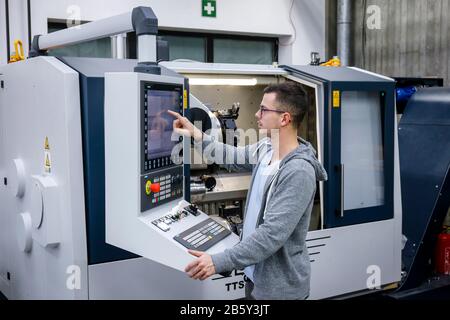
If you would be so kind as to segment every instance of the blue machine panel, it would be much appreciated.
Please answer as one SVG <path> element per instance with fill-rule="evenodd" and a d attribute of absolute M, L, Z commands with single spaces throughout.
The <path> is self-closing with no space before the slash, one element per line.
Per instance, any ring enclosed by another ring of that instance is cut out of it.
<path fill-rule="evenodd" d="M 82 131 L 84 170 L 85 196 L 87 232 L 88 238 L 88 261 L 89 265 L 127 259 L 136 258 L 137 256 L 114 246 L 110 245 L 105 242 L 105 165 L 104 142 L 104 78 L 87 77 L 84 75 L 80 74 L 81 113 L 82 119 Z"/>
<path fill-rule="evenodd" d="M 410 100 L 405 110 L 399 126 L 399 141 L 403 215 L 403 233 L 408 240 L 402 253 L 402 259 L 407 276 L 402 286 L 403 290 L 419 286 L 433 270 L 430 261 L 434 256 L 434 250 L 437 238 L 442 229 L 442 225 L 450 205 L 450 88 L 428 88 L 419 90 Z"/>

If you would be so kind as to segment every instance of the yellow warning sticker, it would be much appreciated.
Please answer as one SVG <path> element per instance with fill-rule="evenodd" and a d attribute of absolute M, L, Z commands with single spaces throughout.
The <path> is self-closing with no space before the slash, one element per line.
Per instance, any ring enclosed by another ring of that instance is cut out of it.
<path fill-rule="evenodd" d="M 188 108 L 188 94 L 187 90 L 184 90 L 183 99 L 183 106 L 185 110 Z"/>
<path fill-rule="evenodd" d="M 335 108 L 339 108 L 340 106 L 340 91 L 339 91 L 335 90 L 337 91 L 333 91 L 333 107 Z"/>
<path fill-rule="evenodd" d="M 45 158 L 44 162 L 44 166 L 45 172 L 50 173 L 51 171 L 51 156 L 50 152 L 46 151 L 45 153 L 44 160 Z"/>
<path fill-rule="evenodd" d="M 45 145 L 44 146 L 45 150 L 50 150 L 49 140 L 47 136 L 45 139 Z"/>

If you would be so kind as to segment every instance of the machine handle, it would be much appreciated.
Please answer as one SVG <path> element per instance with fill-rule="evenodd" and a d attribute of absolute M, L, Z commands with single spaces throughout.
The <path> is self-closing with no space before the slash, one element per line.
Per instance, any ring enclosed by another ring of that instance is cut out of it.
<path fill-rule="evenodd" d="M 23 44 L 21 40 L 16 40 L 14 43 L 15 50 L 17 55 L 20 60 L 24 60 L 25 58 L 24 53 Z"/>
<path fill-rule="evenodd" d="M 25 60 L 23 45 L 21 40 L 15 40 L 14 45 L 15 50 L 15 54 L 11 56 L 9 63 L 12 63 Z"/>
<path fill-rule="evenodd" d="M 344 177 L 345 167 L 344 169 L 344 164 L 340 164 L 339 166 L 336 166 L 336 170 L 338 170 L 340 175 L 340 208 L 338 209 L 336 209 L 336 214 L 340 216 L 340 218 L 344 218 L 344 184 L 345 182 Z"/>
<path fill-rule="evenodd" d="M 341 171 L 340 169 L 341 175 L 341 200 L 340 217 L 343 218 L 344 218 L 344 175 L 345 177 L 344 172 L 345 171 L 344 164 L 341 164 Z"/>

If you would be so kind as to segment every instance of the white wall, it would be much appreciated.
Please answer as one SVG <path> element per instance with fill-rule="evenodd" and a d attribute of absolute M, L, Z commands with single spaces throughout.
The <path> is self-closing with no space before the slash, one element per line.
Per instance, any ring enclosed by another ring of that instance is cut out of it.
<path fill-rule="evenodd" d="M 325 0 L 316 1 L 304 0 L 294 0 L 294 4 L 291 16 L 296 29 L 296 34 L 294 43 L 287 47 L 280 45 L 280 62 L 289 61 L 286 63 L 299 64 L 308 64 L 311 60 L 311 52 L 318 52 L 323 60 L 327 59 L 329 57 L 325 57 L 326 27 L 326 9 Z M 292 42 L 294 39 L 287 39 L 284 37 L 280 39 L 280 44 Z"/>
<path fill-rule="evenodd" d="M 6 48 L 6 25 L 5 20 L 6 22 L 5 9 L 5 0 L 0 0 L 0 65 L 5 64 L 7 59 Z"/>
<path fill-rule="evenodd" d="M 280 46 L 280 63 L 305 64 L 310 62 L 310 51 L 318 51 L 323 55 L 325 51 L 325 0 L 295 0 L 291 11 L 292 0 L 217 0 L 217 18 L 209 18 L 201 17 L 201 0 L 57 0 L 31 0 L 32 20 L 32 34 L 47 34 L 47 18 L 67 20 L 70 16 L 69 7 L 75 5 L 79 6 L 81 19 L 91 21 L 130 11 L 137 5 L 151 6 L 158 18 L 160 28 L 184 31 L 188 31 L 268 36 L 280 37 L 282 44 L 289 44 Z M 12 39 L 19 37 L 27 43 L 27 23 L 26 0 L 10 0 L 11 28 Z M 293 37 L 295 32 L 290 20 L 290 12 L 296 31 L 296 38 Z"/>

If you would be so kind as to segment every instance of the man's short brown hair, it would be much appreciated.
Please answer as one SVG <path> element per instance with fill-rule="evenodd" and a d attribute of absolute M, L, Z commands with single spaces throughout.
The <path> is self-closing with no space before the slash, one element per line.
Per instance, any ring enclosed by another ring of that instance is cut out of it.
<path fill-rule="evenodd" d="M 294 127 L 298 127 L 300 125 L 304 118 L 308 108 L 308 98 L 307 94 L 302 85 L 296 83 L 291 81 L 286 81 L 285 83 L 271 85 L 264 89 L 264 94 L 276 93 L 276 100 L 280 106 L 280 111 L 285 111 L 291 114 L 292 118 L 292 122 Z"/>

